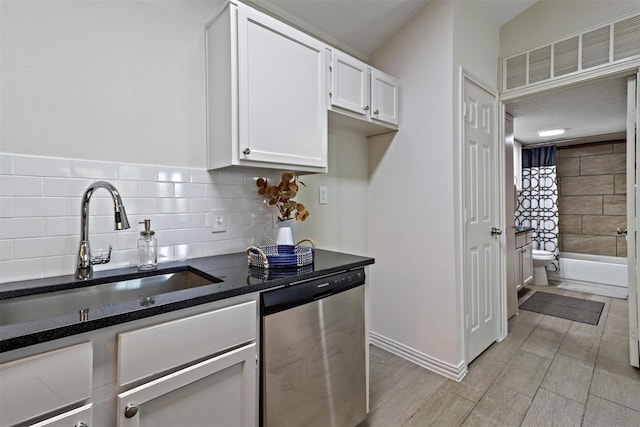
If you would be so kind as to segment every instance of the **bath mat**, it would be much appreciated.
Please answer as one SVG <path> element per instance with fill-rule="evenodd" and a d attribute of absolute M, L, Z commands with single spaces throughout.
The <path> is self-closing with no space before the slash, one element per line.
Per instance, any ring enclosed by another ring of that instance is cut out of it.
<path fill-rule="evenodd" d="M 537 291 L 519 306 L 521 309 L 570 320 L 593 325 L 597 325 L 604 306 L 603 302 L 587 300 L 560 295 Z"/>

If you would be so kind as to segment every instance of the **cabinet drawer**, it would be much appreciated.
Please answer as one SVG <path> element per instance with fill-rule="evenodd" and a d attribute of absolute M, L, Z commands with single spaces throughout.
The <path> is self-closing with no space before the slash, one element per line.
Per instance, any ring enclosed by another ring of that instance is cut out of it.
<path fill-rule="evenodd" d="M 84 400 L 90 397 L 92 385 L 92 373 L 93 365 L 92 344 L 88 342 L 5 363 L 0 366 L 0 373 L 2 396 L 0 400 L 0 426 L 11 425 L 44 415 Z"/>
<path fill-rule="evenodd" d="M 93 404 L 89 404 L 79 408 L 66 412 L 57 416 L 32 425 L 29 427 L 65 427 L 74 426 L 78 427 L 84 425 L 88 427 L 92 427 L 92 408 Z"/>
<path fill-rule="evenodd" d="M 118 381 L 120 385 L 125 385 L 214 354 L 233 347 L 255 340 L 257 312 L 255 300 L 210 312 L 119 334 L 118 359 Z"/>

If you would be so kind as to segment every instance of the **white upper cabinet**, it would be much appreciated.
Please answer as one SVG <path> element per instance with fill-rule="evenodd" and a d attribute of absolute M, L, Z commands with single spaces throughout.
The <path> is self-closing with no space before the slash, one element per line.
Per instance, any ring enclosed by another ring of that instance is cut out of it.
<path fill-rule="evenodd" d="M 370 135 L 397 129 L 398 121 L 398 99 L 399 81 L 395 78 L 373 68 L 365 63 L 342 52 L 331 48 L 328 52 L 329 71 L 330 75 L 328 93 L 330 110 L 335 113 L 330 116 L 330 123 L 360 129 Z M 360 121 L 349 120 L 348 117 L 359 119 Z"/>
<path fill-rule="evenodd" d="M 374 120 L 394 125 L 398 125 L 398 96 L 399 84 L 397 79 L 382 72 L 375 69 L 371 69 L 371 118 Z"/>
<path fill-rule="evenodd" d="M 370 109 L 369 102 L 369 69 L 368 65 L 339 51 L 334 50 L 329 52 L 330 58 L 330 64 L 331 86 L 329 90 L 329 94 L 331 107 L 338 107 L 360 115 L 364 118 L 366 118 Z"/>
<path fill-rule="evenodd" d="M 326 45 L 319 41 L 269 16 L 243 4 L 232 2 L 207 25 L 207 87 L 208 95 L 207 128 L 208 138 L 208 169 L 214 169 L 232 166 L 252 166 L 312 172 L 327 172 L 327 137 L 328 131 L 326 95 Z"/>

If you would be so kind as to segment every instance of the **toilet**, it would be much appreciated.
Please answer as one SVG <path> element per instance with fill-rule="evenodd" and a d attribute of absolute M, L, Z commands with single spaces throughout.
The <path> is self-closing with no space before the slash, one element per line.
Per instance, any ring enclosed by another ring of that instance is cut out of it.
<path fill-rule="evenodd" d="M 555 255 L 551 252 L 542 250 L 532 249 L 533 267 L 533 279 L 532 284 L 539 285 L 548 285 L 547 275 L 545 266 L 550 262 L 555 261 Z"/>

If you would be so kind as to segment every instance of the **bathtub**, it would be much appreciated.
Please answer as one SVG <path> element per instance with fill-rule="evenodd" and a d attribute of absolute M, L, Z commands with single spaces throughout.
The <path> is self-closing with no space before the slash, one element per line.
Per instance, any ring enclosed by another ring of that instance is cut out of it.
<path fill-rule="evenodd" d="M 560 252 L 559 261 L 559 271 L 548 271 L 549 278 L 557 280 L 571 280 L 604 284 L 626 288 L 628 279 L 627 274 L 627 258 L 574 253 Z"/>

